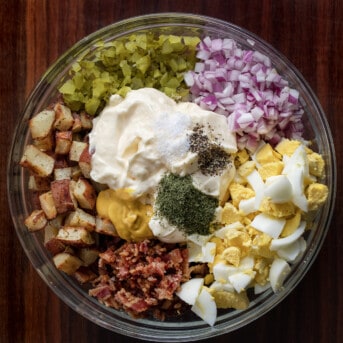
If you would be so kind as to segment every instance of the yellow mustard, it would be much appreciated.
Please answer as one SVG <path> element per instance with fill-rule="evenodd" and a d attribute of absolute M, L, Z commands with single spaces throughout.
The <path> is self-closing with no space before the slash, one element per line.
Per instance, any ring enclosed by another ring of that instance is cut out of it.
<path fill-rule="evenodd" d="M 132 197 L 129 189 L 120 189 L 116 190 L 108 189 L 100 192 L 97 198 L 96 208 L 99 215 L 104 218 L 110 219 L 117 231 L 119 236 L 123 239 L 129 241 L 141 241 L 147 238 L 152 238 L 153 234 L 148 225 L 150 219 L 152 215 L 152 206 L 150 205 L 144 204 L 138 199 Z"/>

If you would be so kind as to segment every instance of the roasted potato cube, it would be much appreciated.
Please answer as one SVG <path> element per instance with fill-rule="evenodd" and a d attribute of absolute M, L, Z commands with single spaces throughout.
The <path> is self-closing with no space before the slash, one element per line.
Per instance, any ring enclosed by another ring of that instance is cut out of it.
<path fill-rule="evenodd" d="M 44 193 L 39 196 L 39 199 L 41 207 L 45 214 L 47 219 L 52 219 L 56 217 L 57 216 L 57 212 L 53 197 L 51 191 L 47 191 L 49 192 Z"/>
<path fill-rule="evenodd" d="M 64 179 L 70 180 L 71 178 L 72 169 L 71 167 L 67 167 L 65 168 L 55 168 L 54 171 L 54 176 L 55 180 L 66 180 Z"/>
<path fill-rule="evenodd" d="M 52 174 L 55 162 L 54 158 L 43 152 L 33 145 L 26 145 L 23 155 L 20 162 L 20 165 L 30 170 L 34 174 L 41 177 L 46 177 Z"/>
<path fill-rule="evenodd" d="M 62 180 L 56 180 L 51 182 L 51 190 L 53 198 L 57 211 L 60 214 L 65 213 L 69 211 L 73 211 L 77 207 L 77 203 L 75 199 L 71 190 L 70 185 L 71 181 L 66 179 Z"/>
<path fill-rule="evenodd" d="M 64 105 L 58 103 L 54 106 L 55 116 L 56 114 L 54 125 L 55 129 L 59 130 L 60 131 L 67 131 L 71 129 L 73 125 L 74 121 L 74 119 L 70 109 Z"/>
<path fill-rule="evenodd" d="M 54 148 L 54 141 L 53 136 L 51 131 L 46 137 L 42 138 L 38 138 L 33 140 L 33 145 L 37 147 L 39 150 L 44 151 L 52 151 Z"/>
<path fill-rule="evenodd" d="M 83 176 L 82 172 L 79 165 L 75 165 L 77 166 L 72 166 L 71 169 L 71 178 L 76 181 L 82 176 Z"/>
<path fill-rule="evenodd" d="M 56 237 L 59 240 L 63 243 L 67 245 L 68 245 L 81 248 L 93 245 L 95 242 L 90 232 L 83 227 L 78 227 L 66 226 L 66 225 L 60 229 Z"/>
<path fill-rule="evenodd" d="M 52 181 L 48 178 L 44 178 L 33 175 L 30 175 L 29 178 L 28 184 L 28 188 L 33 191 L 46 191 L 50 190 L 50 183 Z"/>
<path fill-rule="evenodd" d="M 83 178 L 80 178 L 76 183 L 74 189 L 73 188 L 75 198 L 76 198 L 80 207 L 82 208 L 91 210 L 95 208 L 96 200 L 96 192 L 94 188 L 90 182 Z"/>
<path fill-rule="evenodd" d="M 111 236 L 118 236 L 118 234 L 114 226 L 110 220 L 106 218 L 102 218 L 98 216 L 96 218 L 96 226 L 95 231 L 100 234 L 103 234 Z"/>
<path fill-rule="evenodd" d="M 78 282 L 82 284 L 87 283 L 97 278 L 97 274 L 96 274 L 89 268 L 81 266 L 74 274 L 74 276 Z"/>
<path fill-rule="evenodd" d="M 28 230 L 32 232 L 44 229 L 48 223 L 48 221 L 43 210 L 35 210 L 25 219 L 24 223 Z"/>
<path fill-rule="evenodd" d="M 93 126 L 92 119 L 92 117 L 86 113 L 84 112 L 83 111 L 80 115 L 81 122 L 82 124 L 82 128 L 85 130 L 91 130 Z"/>
<path fill-rule="evenodd" d="M 67 216 L 65 221 L 65 225 L 76 227 L 82 227 L 86 229 L 88 231 L 94 231 L 95 229 L 95 217 L 91 215 L 79 208 L 76 208 L 76 210 L 72 212 Z"/>
<path fill-rule="evenodd" d="M 57 131 L 55 134 L 56 141 L 55 148 L 55 153 L 57 154 L 64 155 L 69 154 L 72 142 L 72 131 Z"/>
<path fill-rule="evenodd" d="M 42 139 L 46 137 L 51 133 L 55 119 L 55 111 L 51 110 L 43 110 L 30 119 L 29 123 L 29 127 L 32 139 L 36 140 L 37 139 Z"/>
<path fill-rule="evenodd" d="M 59 228 L 55 226 L 50 224 L 50 221 L 45 228 L 44 233 L 44 243 L 45 243 L 52 239 L 52 238 L 56 238 L 57 234 L 59 230 Z"/>
<path fill-rule="evenodd" d="M 91 155 L 89 151 L 89 147 L 87 144 L 87 146 L 82 152 L 79 159 L 79 165 L 83 175 L 84 175 L 85 178 L 90 178 L 91 166 Z"/>
<path fill-rule="evenodd" d="M 49 226 L 51 226 L 58 229 L 62 227 L 64 222 L 65 216 L 62 214 L 57 215 L 54 219 L 53 219 L 49 221 Z"/>
<path fill-rule="evenodd" d="M 52 238 L 44 244 L 45 248 L 54 256 L 64 251 L 65 249 L 65 244 L 56 238 Z"/>
<path fill-rule="evenodd" d="M 64 155 L 56 155 L 54 169 L 66 168 L 69 167 L 69 164 Z"/>
<path fill-rule="evenodd" d="M 97 249 L 93 248 L 83 248 L 78 251 L 78 257 L 83 261 L 83 265 L 86 266 L 88 266 L 92 264 L 97 260 L 99 256 L 99 252 Z"/>
<path fill-rule="evenodd" d="M 84 142 L 81 142 L 73 140 L 71 146 L 69 154 L 69 158 L 72 162 L 73 161 L 79 162 L 80 158 L 80 157 L 82 153 L 87 146 L 88 149 L 88 144 Z"/>
<path fill-rule="evenodd" d="M 82 265 L 82 261 L 77 257 L 68 253 L 64 252 L 54 255 L 53 260 L 56 267 L 56 268 L 64 272 L 69 275 L 73 275 Z"/>
<path fill-rule="evenodd" d="M 49 223 L 46 227 L 44 231 L 44 244 L 48 251 L 53 255 L 55 255 L 64 251 L 65 249 L 65 245 L 60 241 L 56 238 L 59 229 L 55 226 L 54 226 Z"/>
<path fill-rule="evenodd" d="M 73 133 L 76 133 L 81 131 L 82 129 L 82 124 L 80 115 L 76 113 L 73 113 L 74 122 L 71 130 L 72 130 Z"/>

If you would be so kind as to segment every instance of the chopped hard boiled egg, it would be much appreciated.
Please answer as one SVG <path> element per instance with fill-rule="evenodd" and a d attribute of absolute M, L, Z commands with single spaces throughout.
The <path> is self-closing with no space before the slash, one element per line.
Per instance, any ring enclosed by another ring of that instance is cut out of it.
<path fill-rule="evenodd" d="M 182 284 L 181 283 L 180 290 L 176 293 L 179 298 L 180 298 L 188 304 L 190 305 L 194 305 L 198 296 L 199 295 L 203 285 L 204 285 L 204 279 L 202 278 L 193 278 L 186 282 Z"/>
<path fill-rule="evenodd" d="M 256 216 L 251 223 L 251 226 L 269 235 L 274 238 L 278 238 L 281 233 L 286 222 L 286 219 L 278 218 L 273 217 L 263 213 L 261 213 Z"/>
<path fill-rule="evenodd" d="M 195 243 L 191 241 L 190 240 L 187 244 L 189 253 L 189 262 L 198 262 L 209 263 L 213 262 L 216 252 L 216 243 L 214 242 L 207 242 L 203 245 L 200 245 Z"/>
<path fill-rule="evenodd" d="M 220 215 L 216 218 L 222 225 L 219 229 L 215 230 L 210 241 L 216 242 L 216 253 L 213 260 L 209 265 L 211 274 L 213 278 L 209 284 L 209 289 L 214 297 L 218 308 L 239 308 L 235 302 L 240 303 L 243 307 L 248 305 L 242 300 L 246 295 L 246 290 L 252 286 L 256 295 L 270 288 L 275 292 L 280 291 L 293 263 L 299 259 L 306 249 L 306 241 L 303 237 L 306 227 L 306 223 L 303 219 L 303 213 L 318 208 L 326 201 L 328 191 L 326 186 L 319 183 L 317 177 L 323 168 L 323 160 L 314 155 L 311 161 L 308 156 L 314 153 L 300 142 L 284 139 L 275 150 L 268 144 L 262 143 L 254 155 L 240 158 L 238 151 L 235 161 L 236 173 L 229 187 L 229 197 L 226 203 L 221 206 Z M 203 249 L 209 241 L 205 240 L 202 245 L 198 242 L 198 253 L 203 260 L 204 256 Z"/>
<path fill-rule="evenodd" d="M 229 276 L 229 280 L 230 282 L 238 293 L 239 293 L 247 289 L 248 286 L 252 280 L 255 275 L 255 273 L 247 274 L 249 273 L 239 272 Z"/>
<path fill-rule="evenodd" d="M 265 183 L 264 194 L 265 196 L 270 197 L 271 201 L 275 203 L 284 203 L 290 201 L 292 198 L 292 186 L 288 178 L 284 175 L 278 175 L 276 176 L 272 176 L 266 179 Z"/>
<path fill-rule="evenodd" d="M 212 294 L 215 300 L 217 307 L 222 309 L 233 308 L 239 310 L 243 310 L 249 307 L 249 300 L 247 295 L 246 292 L 244 292 L 238 293 L 234 291 L 230 292 L 226 291 L 214 290 L 213 289 Z"/>
<path fill-rule="evenodd" d="M 301 222 L 300 226 L 298 228 L 295 232 L 288 236 L 284 238 L 274 239 L 271 241 L 270 248 L 272 250 L 277 250 L 281 248 L 284 248 L 298 240 L 301 237 L 305 230 L 306 224 L 305 222 Z"/>
<path fill-rule="evenodd" d="M 263 198 L 264 192 L 264 183 L 260 175 L 257 170 L 252 171 L 247 177 L 247 179 L 249 183 L 253 189 L 255 193 L 255 210 L 258 210 L 259 207 Z"/>
<path fill-rule="evenodd" d="M 299 239 L 288 245 L 284 247 L 277 250 L 277 253 L 279 257 L 285 259 L 286 261 L 294 263 L 295 262 L 300 258 L 306 249 L 307 244 L 306 243 L 305 239 L 301 236 Z"/>
<path fill-rule="evenodd" d="M 284 281 L 288 275 L 290 273 L 291 269 L 289 265 L 284 259 L 276 258 L 271 265 L 269 276 L 271 286 L 274 292 L 276 292 L 280 290 L 282 286 Z"/>
<path fill-rule="evenodd" d="M 236 268 L 232 266 L 231 266 L 224 261 L 220 261 L 213 266 L 213 271 L 214 279 L 217 281 L 225 284 L 228 280 L 229 276 Z"/>
<path fill-rule="evenodd" d="M 308 204 L 309 210 L 314 211 L 318 209 L 326 202 L 328 195 L 328 188 L 325 184 L 314 183 L 309 185 L 305 192 L 306 195 L 308 200 Z"/>
<path fill-rule="evenodd" d="M 210 293 L 205 287 L 203 287 L 199 295 L 196 299 L 195 303 L 192 307 L 191 310 L 207 323 L 211 326 L 213 326 L 216 320 L 217 316 L 217 307 L 214 298 Z"/>

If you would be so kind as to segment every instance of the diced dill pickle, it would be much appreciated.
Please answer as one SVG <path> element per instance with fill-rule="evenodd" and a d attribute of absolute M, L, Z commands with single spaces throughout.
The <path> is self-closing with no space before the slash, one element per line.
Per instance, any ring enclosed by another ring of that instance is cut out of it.
<path fill-rule="evenodd" d="M 127 96 L 125 95 L 132 89 L 129 87 L 126 86 L 122 87 L 122 88 L 118 90 L 117 94 L 123 97 Z"/>
<path fill-rule="evenodd" d="M 144 87 L 144 84 L 142 79 L 137 77 L 133 77 L 135 78 L 132 78 L 131 83 L 131 88 L 134 89 L 139 89 Z M 150 86 L 148 85 L 147 85 L 148 87 Z"/>
<path fill-rule="evenodd" d="M 88 100 L 87 101 L 85 104 L 85 108 L 86 112 L 92 115 L 94 115 L 96 113 L 98 108 L 100 104 L 100 100 L 96 98 L 92 98 Z"/>
<path fill-rule="evenodd" d="M 123 73 L 124 77 L 131 76 L 131 68 L 127 62 L 126 60 L 122 60 L 119 64 Z"/>
<path fill-rule="evenodd" d="M 74 77 L 73 78 L 74 88 L 81 89 L 85 81 L 83 75 L 80 73 L 76 73 Z"/>
<path fill-rule="evenodd" d="M 145 34 L 138 34 L 135 38 L 133 35 L 132 39 L 136 41 L 136 45 L 144 50 L 146 50 L 148 46 L 148 42 L 147 35 Z"/>
<path fill-rule="evenodd" d="M 111 94 L 115 93 L 125 97 L 128 91 L 145 87 L 153 87 L 158 89 L 177 100 L 188 97 L 188 91 L 183 79 L 183 73 L 194 68 L 196 60 L 196 47 L 200 40 L 198 37 L 192 36 L 162 35 L 158 36 L 148 32 L 140 34 L 123 37 L 111 42 L 98 42 L 91 51 L 73 65 L 69 72 L 69 79 L 60 85 L 59 90 L 62 94 L 65 102 L 74 111 L 84 110 L 91 115 L 97 115 L 106 104 Z"/>
<path fill-rule="evenodd" d="M 171 88 L 175 90 L 180 84 L 180 82 L 176 79 L 178 78 L 172 77 L 169 79 L 168 80 L 165 85 L 166 87 Z"/>
<path fill-rule="evenodd" d="M 75 84 L 74 86 L 73 80 L 67 80 L 61 87 L 59 91 L 65 95 L 70 95 L 74 93 L 75 91 Z"/>
<path fill-rule="evenodd" d="M 173 52 L 173 48 L 171 43 L 169 41 L 165 41 L 162 46 L 162 48 L 161 53 L 164 54 L 171 54 Z"/>
<path fill-rule="evenodd" d="M 136 63 L 136 67 L 144 74 L 145 74 L 150 65 L 151 61 L 149 56 L 148 55 L 141 57 Z"/>
<path fill-rule="evenodd" d="M 194 48 L 198 45 L 199 41 L 199 38 L 195 36 L 187 36 L 183 37 L 184 42 L 186 46 L 192 47 Z"/>

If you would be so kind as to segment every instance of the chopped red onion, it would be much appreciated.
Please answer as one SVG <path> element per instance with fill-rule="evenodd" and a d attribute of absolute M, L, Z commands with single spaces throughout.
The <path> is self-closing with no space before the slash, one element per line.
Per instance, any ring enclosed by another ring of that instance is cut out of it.
<path fill-rule="evenodd" d="M 226 116 L 231 130 L 236 133 L 238 147 L 254 151 L 257 147 L 260 140 L 262 139 L 276 145 L 283 137 L 297 139 L 302 137 L 303 130 L 302 117 L 303 111 L 299 102 L 299 92 L 295 89 L 290 88 L 287 80 L 283 79 L 272 65 L 270 58 L 258 51 L 241 49 L 233 39 L 213 39 L 206 37 L 198 45 L 197 57 L 200 61 L 196 63 L 194 71 L 190 71 L 185 74 L 185 82 L 189 86 L 193 101 L 203 108 Z"/>

